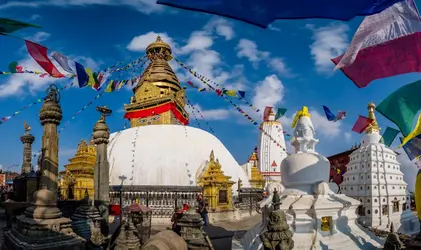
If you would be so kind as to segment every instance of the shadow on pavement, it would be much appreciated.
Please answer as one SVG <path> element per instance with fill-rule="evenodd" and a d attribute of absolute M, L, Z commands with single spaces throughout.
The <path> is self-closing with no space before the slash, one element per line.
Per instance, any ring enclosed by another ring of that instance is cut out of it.
<path fill-rule="evenodd" d="M 231 250 L 232 241 L 232 237 L 236 234 L 235 233 L 234 231 L 229 231 L 221 227 L 210 225 L 209 226 L 203 227 L 203 229 L 207 234 L 211 241 L 215 250 Z"/>

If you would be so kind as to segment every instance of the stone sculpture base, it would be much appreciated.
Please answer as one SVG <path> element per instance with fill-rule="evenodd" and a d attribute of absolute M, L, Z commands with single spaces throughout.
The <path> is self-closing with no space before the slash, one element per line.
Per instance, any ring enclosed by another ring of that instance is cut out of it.
<path fill-rule="evenodd" d="M 60 250 L 85 250 L 85 240 L 75 234 L 71 228 L 71 220 L 67 218 L 45 219 L 37 219 L 29 218 L 24 215 L 17 217 L 17 221 L 12 230 L 5 232 L 4 244 L 2 249 L 13 250 Z"/>

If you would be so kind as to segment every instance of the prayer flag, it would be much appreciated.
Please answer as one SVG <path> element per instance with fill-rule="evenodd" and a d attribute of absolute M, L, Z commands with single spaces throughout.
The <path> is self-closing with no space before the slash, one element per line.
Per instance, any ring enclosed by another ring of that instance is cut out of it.
<path fill-rule="evenodd" d="M 12 33 L 27 27 L 42 28 L 39 26 L 35 25 L 18 21 L 5 18 L 0 18 L 0 34 L 3 33 Z"/>
<path fill-rule="evenodd" d="M 339 111 L 336 116 L 334 120 L 334 122 L 336 122 L 342 120 L 346 118 L 347 112 L 343 111 Z"/>
<path fill-rule="evenodd" d="M 92 87 L 93 88 L 95 84 L 95 79 L 94 79 L 92 70 L 88 68 L 85 68 L 85 72 L 86 72 L 88 76 L 88 80 L 87 85 Z"/>
<path fill-rule="evenodd" d="M 400 131 L 389 127 L 388 126 L 382 136 L 383 144 L 389 147 L 390 147 L 396 137 Z"/>
<path fill-rule="evenodd" d="M 105 90 L 105 92 L 110 93 L 108 92 L 113 92 L 113 80 L 110 80 L 110 81 L 107 86 Z"/>
<path fill-rule="evenodd" d="M 18 66 L 18 62 L 13 61 L 15 62 L 11 62 L 8 67 L 10 72 L 12 73 L 16 73 L 17 71 L 16 67 Z"/>
<path fill-rule="evenodd" d="M 223 90 L 223 94 L 225 94 L 229 96 L 234 97 L 236 96 L 237 92 L 236 90 Z"/>
<path fill-rule="evenodd" d="M 189 86 L 190 85 L 192 88 L 196 88 L 196 87 L 193 82 L 189 81 L 187 82 Z"/>
<path fill-rule="evenodd" d="M 279 108 L 278 107 L 277 112 L 275 116 L 275 120 L 277 120 L 283 116 L 284 116 L 287 110 L 286 108 Z"/>
<path fill-rule="evenodd" d="M 402 1 L 397 3 L 377 14 L 366 17 L 359 27 L 352 40 L 345 54 L 331 60 L 336 64 L 336 68 L 340 68 L 346 76 L 350 79 L 360 88 L 365 87 L 374 80 L 412 72 L 421 72 L 421 62 L 419 59 L 421 55 L 421 49 L 419 45 L 421 42 L 421 20 L 417 11 L 414 3 L 410 4 L 406 1 Z"/>
<path fill-rule="evenodd" d="M 397 125 L 400 130 L 404 136 L 408 136 L 410 134 L 415 116 L 421 108 L 421 98 L 419 98 L 419 93 L 421 93 L 421 80 L 411 83 L 400 88 L 391 94 L 376 107 L 376 110 L 388 119 Z"/>
<path fill-rule="evenodd" d="M 89 77 L 85 70 L 84 66 L 77 62 L 75 62 L 75 65 L 78 82 L 79 87 L 82 88 L 88 85 Z"/>
<path fill-rule="evenodd" d="M 237 92 L 241 98 L 245 98 L 245 96 L 246 92 L 244 91 L 237 91 Z"/>
<path fill-rule="evenodd" d="M 324 106 L 323 107 L 327 120 L 330 121 L 334 121 L 336 116 L 332 113 L 328 107 Z"/>
<path fill-rule="evenodd" d="M 53 51 L 51 54 L 51 56 L 62 68 L 64 70 L 69 73 L 73 74 L 75 73 L 73 69 L 69 66 L 69 59 L 65 56 L 57 52 Z"/>
<path fill-rule="evenodd" d="M 415 161 L 415 165 L 416 165 L 418 169 L 421 169 L 421 158 L 418 158 L 416 162 Z"/>
<path fill-rule="evenodd" d="M 408 156 L 411 161 L 420 156 L 421 156 L 421 135 L 412 139 L 406 143 L 403 147 L 404 150 Z M 400 139 L 401 143 L 403 142 L 403 138 L 401 136 Z"/>
<path fill-rule="evenodd" d="M 413 131 L 407 136 L 403 139 L 402 145 L 399 146 L 401 147 L 407 143 L 407 142 L 413 138 L 418 136 L 421 135 L 421 114 L 420 114 L 417 121 L 416 125 Z"/>
<path fill-rule="evenodd" d="M 47 55 L 47 48 L 41 45 L 32 42 L 27 40 L 25 40 L 27 49 L 32 58 L 49 74 L 54 77 L 58 78 L 65 77 L 58 70 L 50 60 Z"/>
<path fill-rule="evenodd" d="M 356 132 L 360 134 L 374 121 L 371 119 L 360 115 L 357 120 L 352 129 L 352 131 Z"/>
<path fill-rule="evenodd" d="M 278 19 L 299 19 L 318 18 L 348 21 L 357 16 L 371 15 L 380 12 L 393 4 L 403 0 L 344 0 L 340 1 L 336 0 L 269 0 L 262 1 L 254 0 L 228 0 L 224 1 L 220 0 L 158 0 L 156 3 L 178 8 L 213 14 L 238 20 L 264 28 L 273 22 Z"/>
<path fill-rule="evenodd" d="M 264 112 L 263 117 L 263 121 L 267 121 L 271 110 L 272 110 L 273 107 L 266 106 Z"/>

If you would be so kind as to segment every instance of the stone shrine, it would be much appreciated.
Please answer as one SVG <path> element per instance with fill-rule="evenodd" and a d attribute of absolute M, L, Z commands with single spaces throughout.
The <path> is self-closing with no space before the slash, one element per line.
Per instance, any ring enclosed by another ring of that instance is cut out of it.
<path fill-rule="evenodd" d="M 342 249 L 352 250 L 367 249 L 376 249 L 381 246 L 383 242 L 373 234 L 360 226 L 357 222 L 357 216 L 355 212 L 360 202 L 344 195 L 333 192 L 328 183 L 330 167 L 329 161 L 323 156 L 317 153 L 315 147 L 317 141 L 314 137 L 315 133 L 310 114 L 305 106 L 301 111 L 298 111 L 294 120 L 296 124 L 292 143 L 296 150 L 295 154 L 291 154 L 284 159 L 281 165 L 282 183 L 273 183 L 267 186 L 269 197 L 259 204 L 263 208 L 262 221 L 248 231 L 241 243 L 245 249 L 255 250 L 264 248 L 259 237 L 255 236 L 262 233 L 268 222 L 269 209 L 274 193 L 274 189 L 279 190 L 280 198 L 280 209 L 285 212 L 289 224 L 293 233 L 294 249 L 300 250 L 317 249 L 322 249 L 328 246 L 331 250 Z"/>
<path fill-rule="evenodd" d="M 71 250 L 85 249 L 85 240 L 76 235 L 71 228 L 71 220 L 63 217 L 60 211 L 57 207 L 57 186 L 58 164 L 58 137 L 57 128 L 62 118 L 62 112 L 60 104 L 60 95 L 56 85 L 51 85 L 47 90 L 47 96 L 44 101 L 40 113 L 40 121 L 44 128 L 44 132 L 42 142 L 43 153 L 41 161 L 41 171 L 42 175 L 40 180 L 41 188 L 34 193 L 34 203 L 32 207 L 27 208 L 24 215 L 18 216 L 12 230 L 5 232 L 5 240 L 3 249 L 19 250 L 36 249 L 47 249 L 56 250 L 73 249 Z"/>

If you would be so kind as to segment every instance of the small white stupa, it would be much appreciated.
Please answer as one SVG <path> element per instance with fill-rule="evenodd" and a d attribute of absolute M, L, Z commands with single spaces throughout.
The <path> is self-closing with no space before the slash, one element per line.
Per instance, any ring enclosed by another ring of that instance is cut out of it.
<path fill-rule="evenodd" d="M 262 215 L 262 221 L 246 234 L 241 243 L 243 249 L 257 250 L 263 248 L 258 235 L 266 229 L 267 208 L 271 206 L 272 196 L 274 188 L 278 190 L 281 197 L 280 209 L 286 213 L 287 219 L 293 233 L 294 249 L 327 249 L 331 250 L 340 249 L 352 250 L 369 249 L 377 249 L 383 245 L 383 241 L 367 230 L 358 225 L 356 210 L 361 203 L 357 200 L 353 199 L 342 194 L 336 194 L 338 187 L 328 183 L 330 164 L 326 157 L 319 154 L 315 151 L 315 146 L 318 141 L 314 137 L 315 131 L 307 107 L 303 107 L 302 110 L 298 111 L 294 120 L 295 129 L 292 144 L 297 152 L 286 157 L 281 164 L 282 182 L 268 184 L 269 197 L 260 204 L 264 211 Z"/>

